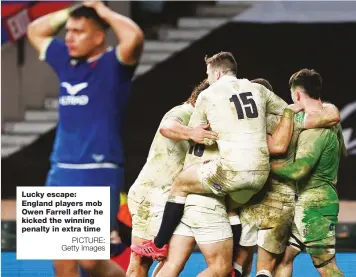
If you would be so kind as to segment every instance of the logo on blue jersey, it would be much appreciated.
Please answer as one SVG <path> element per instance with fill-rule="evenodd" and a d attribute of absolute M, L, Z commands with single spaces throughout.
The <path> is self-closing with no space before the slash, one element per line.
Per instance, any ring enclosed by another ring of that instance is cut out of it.
<path fill-rule="evenodd" d="M 104 160 L 104 155 L 100 154 L 102 155 L 98 154 L 93 154 L 92 157 L 96 162 L 100 162 Z"/>
<path fill-rule="evenodd" d="M 61 96 L 59 99 L 59 104 L 63 106 L 67 106 L 70 105 L 74 106 L 78 105 L 83 106 L 88 104 L 89 100 L 88 96 L 86 95 L 82 95 L 76 96 L 79 92 L 88 87 L 88 83 L 86 82 L 81 83 L 74 85 L 69 84 L 71 83 L 66 82 L 62 82 L 60 87 L 64 87 L 69 95 L 67 96 Z"/>

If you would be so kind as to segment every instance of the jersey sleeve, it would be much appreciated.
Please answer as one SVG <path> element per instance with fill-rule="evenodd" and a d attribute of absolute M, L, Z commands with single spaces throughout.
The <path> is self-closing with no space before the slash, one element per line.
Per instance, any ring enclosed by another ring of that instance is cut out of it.
<path fill-rule="evenodd" d="M 193 107 L 189 105 L 184 105 L 174 108 L 166 114 L 164 119 L 166 120 L 169 119 L 175 120 L 186 126 L 188 125 L 189 121 L 193 111 Z"/>
<path fill-rule="evenodd" d="M 203 125 L 208 123 L 207 117 L 208 101 L 206 96 L 205 96 L 201 93 L 198 97 L 196 102 L 195 107 L 189 122 L 189 127 L 193 127 L 193 128 L 198 126 Z"/>
<path fill-rule="evenodd" d="M 280 120 L 281 116 L 273 114 L 267 114 L 266 120 L 266 125 L 267 129 L 266 130 L 268 135 L 272 135 L 274 133 L 275 129 L 278 124 Z M 294 130 L 298 130 L 300 131 L 304 129 L 305 119 L 305 114 L 304 112 L 300 112 L 296 114 L 295 113 L 294 122 Z"/>
<path fill-rule="evenodd" d="M 306 113 L 304 112 L 300 112 L 296 114 L 295 113 L 294 122 L 294 129 L 298 130 L 302 130 L 305 129 L 305 125 Z"/>
<path fill-rule="evenodd" d="M 266 112 L 267 114 L 271 114 L 282 115 L 285 108 L 288 106 L 286 102 L 281 98 L 271 91 L 263 87 L 262 90 L 264 90 L 267 99 L 266 102 Z"/>
<path fill-rule="evenodd" d="M 266 130 L 268 135 L 273 135 L 275 129 L 279 122 L 281 117 L 277 115 L 271 114 L 267 114 L 266 121 Z"/>
<path fill-rule="evenodd" d="M 268 135 L 272 135 L 274 133 L 275 129 L 278 124 L 280 120 L 281 116 L 273 114 L 267 114 L 266 121 L 267 119 L 266 125 L 267 129 L 266 130 Z M 300 131 L 304 129 L 304 125 L 305 121 L 304 122 L 305 117 L 305 113 L 303 112 L 299 112 L 301 113 L 296 114 L 294 118 L 294 130 L 298 130 Z"/>
<path fill-rule="evenodd" d="M 272 165 L 272 172 L 282 177 L 291 179 L 298 180 L 302 179 L 307 176 L 318 161 L 325 147 L 326 143 L 327 129 L 311 129 L 302 132 L 299 137 L 298 141 L 296 157 L 295 162 L 291 163 L 286 163 L 279 166 Z"/>
<path fill-rule="evenodd" d="M 333 127 L 336 128 L 337 135 L 340 147 L 340 157 L 346 157 L 347 155 L 347 151 L 346 146 L 344 140 L 342 129 L 342 127 L 340 123 Z"/>
<path fill-rule="evenodd" d="M 64 41 L 58 38 L 47 38 L 49 39 L 45 40 L 40 51 L 40 60 L 46 61 L 52 68 L 56 73 L 58 76 L 64 68 L 66 64 L 70 61 L 70 58 L 67 47 L 64 42 Z"/>
<path fill-rule="evenodd" d="M 114 62 L 114 64 L 119 76 L 125 81 L 129 81 L 133 78 L 135 71 L 137 67 L 137 63 L 130 65 L 123 63 L 118 55 L 118 47 L 120 46 L 117 46 L 117 48 L 114 48 L 109 51 L 108 55 L 109 55 L 112 62 Z"/>

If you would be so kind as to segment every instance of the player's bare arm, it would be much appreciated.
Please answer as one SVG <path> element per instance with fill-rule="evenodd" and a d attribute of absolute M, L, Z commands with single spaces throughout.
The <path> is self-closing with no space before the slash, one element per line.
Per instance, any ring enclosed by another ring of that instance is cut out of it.
<path fill-rule="evenodd" d="M 319 128 L 323 128 L 330 127 L 334 126 L 340 122 L 340 113 L 338 109 L 335 105 L 328 103 L 324 103 L 323 105 L 323 109 L 316 111 L 312 113 L 306 113 L 303 118 L 303 122 L 302 123 L 305 129 Z M 292 108 L 295 112 L 296 113 L 303 110 L 303 109 L 300 105 L 296 104 L 292 104 L 288 106 L 288 107 Z"/>
<path fill-rule="evenodd" d="M 130 65 L 135 64 L 139 59 L 143 49 L 144 35 L 142 31 L 135 22 L 134 22 L 129 18 L 119 14 L 113 11 L 102 2 L 100 1 L 85 1 L 84 4 L 85 6 L 94 8 L 98 14 L 102 19 L 108 23 L 113 30 L 118 40 L 119 45 L 116 49 L 118 58 L 122 63 Z"/>
<path fill-rule="evenodd" d="M 323 104 L 323 109 L 319 111 L 312 113 L 308 113 L 306 116 L 304 125 L 306 129 L 317 128 L 330 127 L 335 125 L 339 123 L 340 121 L 340 114 L 338 109 L 335 105 L 331 104 Z"/>
<path fill-rule="evenodd" d="M 206 130 L 210 127 L 208 124 L 195 127 L 194 128 L 186 126 L 182 124 L 176 120 L 172 119 L 166 119 L 161 125 L 160 129 L 160 133 L 164 136 L 170 139 L 179 141 L 180 140 L 191 140 L 196 143 L 210 145 L 216 141 L 218 137 L 216 133 L 212 131 Z"/>
<path fill-rule="evenodd" d="M 286 108 L 280 121 L 276 127 L 276 128 L 273 134 L 268 136 L 267 139 L 268 147 L 270 155 L 275 155 L 284 154 L 287 150 L 293 133 L 294 111 L 288 108 Z"/>
<path fill-rule="evenodd" d="M 43 16 L 35 20 L 29 24 L 27 32 L 27 36 L 30 42 L 35 49 L 39 52 L 42 50 L 44 44 L 50 42 L 50 39 L 58 30 L 69 18 L 71 11 L 78 7 L 77 5 Z"/>

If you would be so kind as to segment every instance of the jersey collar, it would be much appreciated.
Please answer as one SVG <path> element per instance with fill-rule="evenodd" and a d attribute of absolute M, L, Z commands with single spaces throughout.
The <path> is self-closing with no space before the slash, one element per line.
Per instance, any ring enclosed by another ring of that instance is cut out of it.
<path fill-rule="evenodd" d="M 112 50 L 113 49 L 112 47 L 108 47 L 105 52 L 99 54 L 89 59 L 87 59 L 87 63 L 91 63 L 100 59 L 102 55 L 106 52 L 108 52 Z"/>
<path fill-rule="evenodd" d="M 230 75 L 224 75 L 217 81 L 229 81 L 227 82 L 231 81 L 235 81 L 238 79 L 234 76 Z"/>
<path fill-rule="evenodd" d="M 113 47 L 108 47 L 105 52 L 99 54 L 91 58 L 86 60 L 87 63 L 89 64 L 99 60 L 103 55 L 106 52 L 112 51 Z M 71 59 L 71 65 L 74 66 L 78 64 L 78 62 L 81 62 L 77 59 L 73 59 L 75 58 Z"/>

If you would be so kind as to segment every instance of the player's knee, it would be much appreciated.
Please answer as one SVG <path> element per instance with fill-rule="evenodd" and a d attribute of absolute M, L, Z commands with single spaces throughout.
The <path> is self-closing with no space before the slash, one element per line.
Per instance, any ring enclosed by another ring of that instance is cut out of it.
<path fill-rule="evenodd" d="M 222 264 L 218 264 L 211 266 L 210 267 L 214 274 L 213 276 L 227 276 L 231 273 L 232 269 L 232 265 L 230 264 L 224 263 Z"/>
<path fill-rule="evenodd" d="M 60 261 L 56 260 L 58 261 L 54 261 L 54 269 L 56 273 L 57 276 L 72 276 L 78 273 L 78 269 L 77 265 L 75 261 Z"/>
<path fill-rule="evenodd" d="M 191 186 L 187 184 L 184 180 L 178 177 L 179 178 L 176 178 L 172 187 L 171 190 L 177 192 L 181 192 L 186 193 L 190 192 L 191 188 Z"/>
<path fill-rule="evenodd" d="M 228 259 L 217 259 L 215 263 L 209 266 L 215 274 L 214 276 L 227 276 L 230 272 L 231 274 L 232 266 L 232 260 Z"/>
<path fill-rule="evenodd" d="M 295 258 L 297 256 L 301 253 L 301 249 L 303 248 L 297 248 L 291 245 L 290 245 L 286 247 L 284 254 L 283 253 L 281 258 L 280 256 L 278 257 L 277 255 L 277 263 L 281 265 L 287 266 L 291 266 L 292 265 Z"/>
<path fill-rule="evenodd" d="M 78 262 L 83 269 L 87 271 L 91 271 L 93 270 L 99 265 L 100 261 L 98 260 L 82 260 L 78 261 Z"/>
<path fill-rule="evenodd" d="M 182 188 L 180 187 L 184 187 L 184 185 L 183 178 L 182 178 L 178 176 L 174 179 L 174 181 L 172 185 L 172 190 L 173 188 L 178 189 Z"/>
<path fill-rule="evenodd" d="M 344 276 L 336 264 L 335 259 L 334 257 L 331 258 L 322 262 L 322 259 L 313 259 L 313 262 L 315 267 L 321 276 L 326 277 L 342 277 Z"/>
<path fill-rule="evenodd" d="M 278 264 L 281 266 L 287 267 L 288 266 L 292 265 L 293 263 L 294 257 L 293 257 L 289 255 L 284 255 L 280 260 Z"/>
<path fill-rule="evenodd" d="M 334 258 L 335 253 L 329 254 L 330 253 L 320 254 L 315 254 L 311 253 L 311 257 L 314 265 L 317 270 L 324 268 L 333 264 Z"/>

